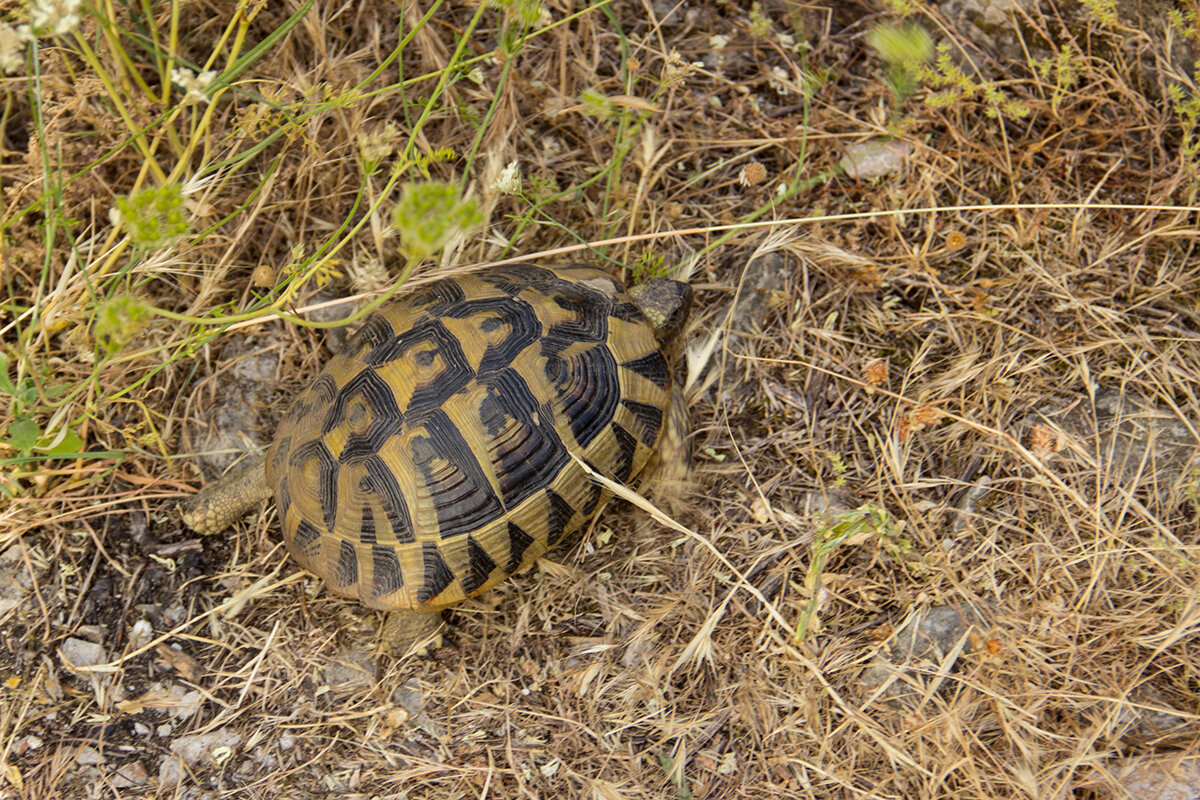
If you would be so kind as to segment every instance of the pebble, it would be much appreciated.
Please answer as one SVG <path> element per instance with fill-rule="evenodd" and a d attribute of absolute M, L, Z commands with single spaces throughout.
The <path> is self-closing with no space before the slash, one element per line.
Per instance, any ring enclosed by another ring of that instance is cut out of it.
<path fill-rule="evenodd" d="M 116 768 L 110 775 L 111 785 L 115 788 L 124 788 L 145 785 L 149 780 L 148 772 L 141 761 L 134 761 Z"/>
<path fill-rule="evenodd" d="M 198 691 L 192 691 L 182 695 L 178 700 L 178 704 L 171 712 L 173 717 L 177 719 L 185 720 L 193 716 L 199 712 L 204 700 L 203 695 Z"/>
<path fill-rule="evenodd" d="M 93 666 L 107 662 L 107 658 L 103 646 L 95 643 L 72 637 L 65 640 L 59 650 L 66 668 Z"/>
<path fill-rule="evenodd" d="M 96 766 L 106 763 L 103 755 L 97 750 L 90 746 L 83 746 L 78 751 L 75 758 L 76 763 L 82 766 Z"/>
<path fill-rule="evenodd" d="M 150 641 L 153 637 L 153 628 L 151 624 L 148 620 L 142 619 L 134 623 L 130 630 L 128 639 L 130 648 L 135 650 L 140 648 Z"/>
<path fill-rule="evenodd" d="M 331 664 L 324 667 L 322 674 L 325 683 L 335 690 L 342 691 L 352 691 L 373 686 L 375 682 L 375 668 L 373 656 L 362 647 L 352 646 L 342 651 Z"/>
<path fill-rule="evenodd" d="M 168 787 L 178 784 L 185 774 L 185 767 L 193 767 L 206 760 L 216 760 L 219 752 L 222 761 L 228 757 L 230 751 L 241 743 L 241 736 L 231 731 L 223 730 L 180 737 L 170 744 L 171 755 L 165 757 L 160 765 L 159 782 L 161 786 Z"/>
<path fill-rule="evenodd" d="M 1160 755 L 1152 755 L 1130 759 L 1113 777 L 1123 791 L 1100 796 L 1114 798 L 1118 797 L 1151 798 L 1158 800 L 1194 800 L 1200 796 L 1200 762 L 1178 752 Z"/>
<path fill-rule="evenodd" d="M 15 545 L 0 553 L 0 616 L 19 606 L 30 589 L 24 584 L 28 579 L 21 547 Z"/>

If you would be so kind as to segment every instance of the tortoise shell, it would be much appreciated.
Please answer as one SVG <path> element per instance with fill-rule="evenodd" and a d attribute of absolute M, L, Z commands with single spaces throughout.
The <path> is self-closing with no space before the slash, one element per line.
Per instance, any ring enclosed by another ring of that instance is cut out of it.
<path fill-rule="evenodd" d="M 516 266 L 440 280 L 373 314 L 286 413 L 267 456 L 266 477 L 275 494 L 287 546 L 300 565 L 326 577 L 329 590 L 376 608 L 434 611 L 481 593 L 519 570 L 595 515 L 602 493 L 579 462 L 616 481 L 627 482 L 641 471 L 658 445 L 672 393 L 672 374 L 653 325 L 616 280 L 592 266 L 547 268 Z"/>

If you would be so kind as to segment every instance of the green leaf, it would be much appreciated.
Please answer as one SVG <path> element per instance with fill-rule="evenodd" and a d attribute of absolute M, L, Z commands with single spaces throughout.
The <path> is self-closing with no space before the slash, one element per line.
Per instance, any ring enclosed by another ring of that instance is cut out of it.
<path fill-rule="evenodd" d="M 84 443 L 81 437 L 74 430 L 68 429 L 59 439 L 58 435 L 53 437 L 47 436 L 38 441 L 34 448 L 43 452 L 47 455 L 56 457 L 77 454 L 83 451 Z"/>
<path fill-rule="evenodd" d="M 15 449 L 22 452 L 29 452 L 39 439 L 41 432 L 36 422 L 30 419 L 20 419 L 10 423 L 8 430 L 8 444 Z"/>
<path fill-rule="evenodd" d="M 681 772 L 674 774 L 676 767 L 675 759 L 665 752 L 660 752 L 658 755 L 660 766 L 667 777 L 675 784 L 676 796 L 679 800 L 692 800 L 693 796 L 689 786 Z"/>
<path fill-rule="evenodd" d="M 9 361 L 6 355 L 0 353 L 0 392 L 15 396 L 16 390 L 8 374 Z"/>

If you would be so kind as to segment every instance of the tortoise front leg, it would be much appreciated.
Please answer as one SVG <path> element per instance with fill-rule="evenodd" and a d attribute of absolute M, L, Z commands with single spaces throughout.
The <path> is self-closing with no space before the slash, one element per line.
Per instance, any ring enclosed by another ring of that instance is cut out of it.
<path fill-rule="evenodd" d="M 215 482 L 209 484 L 197 494 L 180 503 L 180 511 L 185 525 L 196 532 L 208 535 L 225 530 L 263 500 L 271 499 L 273 493 L 267 482 L 265 469 L 266 455 L 259 455 Z"/>

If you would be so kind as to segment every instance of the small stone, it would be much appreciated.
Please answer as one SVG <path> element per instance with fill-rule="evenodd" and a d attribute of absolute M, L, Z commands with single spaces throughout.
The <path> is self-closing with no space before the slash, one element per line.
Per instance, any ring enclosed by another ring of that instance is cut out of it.
<path fill-rule="evenodd" d="M 153 730 L 146 724 L 139 722 L 135 722 L 133 725 L 134 732 L 140 736 L 148 736 Z"/>
<path fill-rule="evenodd" d="M 78 751 L 75 758 L 76 763 L 82 766 L 95 766 L 104 764 L 105 760 L 102 754 L 97 750 L 90 746 L 83 746 Z"/>
<path fill-rule="evenodd" d="M 78 770 L 73 777 L 77 777 L 81 781 L 92 783 L 100 781 L 103 776 L 97 767 L 88 765 L 83 765 L 78 768 Z"/>
<path fill-rule="evenodd" d="M 914 697 L 909 682 L 896 680 L 902 673 L 914 678 L 930 666 L 942 664 L 945 658 L 971 630 L 986 630 L 991 623 L 981 610 L 968 606 L 937 606 L 913 615 L 903 627 L 895 631 L 890 646 L 860 675 L 860 684 L 872 690 L 891 682 L 886 696 L 891 702 Z M 972 643 L 969 639 L 964 645 L 963 652 L 972 652 Z"/>
<path fill-rule="evenodd" d="M 184 766 L 180 758 L 175 755 L 167 755 L 163 760 L 160 766 L 158 778 L 159 785 L 165 787 L 173 787 L 180 783 L 185 773 Z"/>
<path fill-rule="evenodd" d="M 408 714 L 410 727 L 422 730 L 436 738 L 440 738 L 446 734 L 446 726 L 439 720 L 434 719 L 423 710 L 423 699 L 418 681 L 410 680 L 396 689 L 391 699 L 396 706 Z"/>
<path fill-rule="evenodd" d="M 165 738 L 173 732 L 173 728 L 169 723 L 165 723 L 158 726 L 156 730 L 157 736 Z"/>
<path fill-rule="evenodd" d="M 220 730 L 207 733 L 180 737 L 169 745 L 173 755 L 165 757 L 160 766 L 159 777 L 160 785 L 171 786 L 179 783 L 185 773 L 185 767 L 193 767 L 199 764 L 210 761 L 222 763 L 229 758 L 233 750 L 241 741 L 241 735 L 227 730 Z"/>
<path fill-rule="evenodd" d="M 175 627 L 187 617 L 187 609 L 181 604 L 176 604 L 166 609 L 163 613 L 163 621 L 164 627 Z"/>
<path fill-rule="evenodd" d="M 47 700 L 52 704 L 56 704 L 63 699 L 64 694 L 59 676 L 58 670 L 54 669 L 50 669 L 46 672 L 42 687 L 42 700 Z"/>
<path fill-rule="evenodd" d="M 297 738 L 293 735 L 289 734 L 284 734 L 280 736 L 278 745 L 280 750 L 285 752 L 294 748 L 297 742 Z"/>
<path fill-rule="evenodd" d="M 1155 800 L 1193 800 L 1200 795 L 1200 762 L 1194 757 L 1189 758 L 1181 754 L 1166 754 L 1135 758 L 1126 762 L 1113 777 L 1123 791 L 1101 796 L 1112 797 L 1155 798 Z"/>
<path fill-rule="evenodd" d="M 0 616 L 20 605 L 25 595 L 31 590 L 26 584 L 29 578 L 21 546 L 15 545 L 0 553 Z"/>
<path fill-rule="evenodd" d="M 1094 470 L 1099 455 L 1105 480 L 1141 485 L 1151 482 L 1165 487 L 1192 473 L 1200 464 L 1200 439 L 1196 435 L 1196 417 L 1186 405 L 1178 409 L 1159 403 L 1155 396 L 1126 391 L 1119 387 L 1097 386 L 1093 394 L 1063 410 L 1042 408 L 1026 421 L 1024 440 L 1044 458 L 1058 457 Z"/>
<path fill-rule="evenodd" d="M 375 668 L 373 656 L 361 647 L 352 646 L 339 653 L 334 662 L 324 667 L 322 671 L 324 682 L 336 691 L 351 691 L 373 686 L 375 682 Z"/>
<path fill-rule="evenodd" d="M 105 633 L 104 627 L 100 625 L 81 625 L 77 627 L 75 632 L 80 636 L 91 642 L 98 644 L 103 644 Z"/>
<path fill-rule="evenodd" d="M 860 180 L 878 177 L 902 169 L 913 150 L 912 144 L 895 140 L 879 139 L 863 143 L 852 144 L 846 148 L 846 155 L 839 163 L 849 177 Z"/>
<path fill-rule="evenodd" d="M 40 737 L 33 735 L 26 735 L 15 740 L 12 745 L 12 753 L 19 756 L 24 754 L 28 751 L 36 750 L 42 747 L 43 741 Z"/>
<path fill-rule="evenodd" d="M 181 757 L 189 765 L 198 763 L 207 756 L 211 756 L 213 752 L 227 748 L 235 748 L 241 741 L 241 735 L 224 729 L 207 733 L 190 735 L 178 738 L 170 746 L 170 750 Z"/>
<path fill-rule="evenodd" d="M 272 770 L 277 768 L 279 764 L 279 760 L 277 755 L 269 746 L 263 745 L 255 748 L 251 756 L 245 763 L 251 765 L 252 768 L 266 768 Z"/>
<path fill-rule="evenodd" d="M 392 697 L 392 702 L 412 716 L 416 715 L 422 710 L 423 700 L 419 685 L 415 680 L 410 680 L 396 689 Z"/>
<path fill-rule="evenodd" d="M 1134 689 L 1128 697 L 1129 702 L 1118 710 L 1114 723 L 1126 740 L 1139 743 L 1154 743 L 1161 748 L 1164 741 L 1173 739 L 1182 742 L 1194 737 L 1194 725 L 1190 714 L 1184 710 L 1174 708 L 1170 700 L 1143 685 Z"/>
<path fill-rule="evenodd" d="M 116 768 L 110 775 L 110 780 L 113 787 L 122 788 L 145 785 L 149 780 L 149 776 L 145 767 L 140 761 L 134 761 Z"/>
<path fill-rule="evenodd" d="M 188 719 L 198 713 L 203 703 L 203 695 L 198 691 L 192 691 L 185 694 L 178 699 L 178 704 L 172 711 L 172 717 L 182 720 Z"/>
<path fill-rule="evenodd" d="M 64 641 L 60 648 L 60 654 L 65 666 L 69 669 L 92 666 L 104 663 L 108 660 L 104 649 L 101 645 L 72 637 Z"/>
<path fill-rule="evenodd" d="M 135 650 L 140 648 L 149 642 L 153 637 L 153 627 L 148 620 L 142 619 L 134 623 L 130 630 L 128 639 L 130 648 Z"/>
<path fill-rule="evenodd" d="M 191 656 L 185 652 L 177 645 L 160 644 L 156 650 L 159 662 L 175 670 L 184 679 L 193 683 L 199 683 L 201 668 L 198 662 Z"/>

